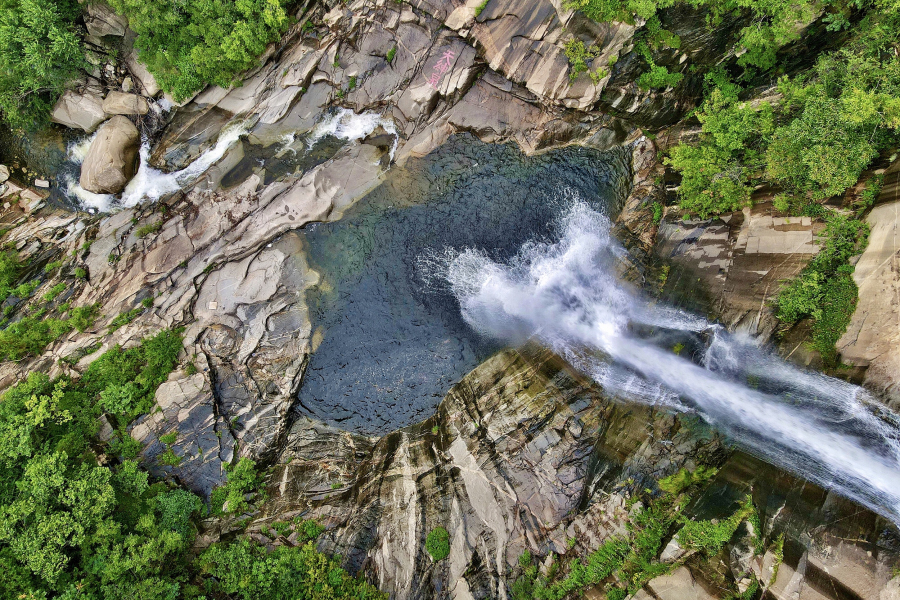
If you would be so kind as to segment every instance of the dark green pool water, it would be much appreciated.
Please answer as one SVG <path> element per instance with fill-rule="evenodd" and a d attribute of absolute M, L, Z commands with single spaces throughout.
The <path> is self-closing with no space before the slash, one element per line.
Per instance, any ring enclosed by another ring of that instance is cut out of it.
<path fill-rule="evenodd" d="M 627 191 L 627 155 L 622 149 L 608 152 L 572 147 L 529 158 L 513 147 L 481 143 L 469 135 L 459 135 L 428 156 L 392 170 L 385 182 L 353 207 L 338 222 L 314 225 L 304 230 L 310 263 L 322 275 L 322 284 L 308 294 L 314 330 L 321 341 L 312 357 L 299 393 L 299 411 L 351 430 L 378 435 L 419 421 L 433 413 L 447 390 L 470 370 L 499 348 L 463 323 L 457 303 L 449 293 L 427 286 L 421 276 L 421 257 L 450 248 L 482 248 L 502 259 L 512 256 L 525 241 L 549 235 L 552 221 L 575 195 L 608 212 L 616 212 Z"/>

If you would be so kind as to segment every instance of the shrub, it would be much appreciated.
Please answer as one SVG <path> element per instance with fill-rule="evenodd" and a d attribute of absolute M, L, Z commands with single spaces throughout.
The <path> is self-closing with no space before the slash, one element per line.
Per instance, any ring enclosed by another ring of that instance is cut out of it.
<path fill-rule="evenodd" d="M 710 555 L 717 554 L 732 537 L 742 522 L 755 513 L 755 509 L 749 496 L 738 510 L 730 516 L 717 522 L 709 521 L 696 521 L 683 519 L 683 526 L 678 535 L 678 541 L 683 547 L 695 549 Z"/>
<path fill-rule="evenodd" d="M 813 346 L 822 356 L 826 363 L 833 364 L 836 359 L 835 345 L 846 330 L 856 306 L 858 289 L 852 277 L 853 268 L 849 263 L 851 258 L 862 251 L 867 243 L 868 227 L 864 222 L 836 214 L 826 216 L 826 228 L 822 236 L 823 242 L 821 250 L 798 276 L 781 290 L 777 298 L 777 316 L 783 322 L 792 323 L 804 318 L 814 319 L 812 330 Z"/>
<path fill-rule="evenodd" d="M 140 227 L 136 230 L 135 235 L 139 238 L 143 238 L 160 231 L 163 225 L 162 221 L 158 221 L 153 223 L 145 225 Z"/>
<path fill-rule="evenodd" d="M 245 538 L 228 545 L 217 544 L 205 551 L 198 561 L 205 573 L 212 577 L 208 582 L 212 589 L 245 600 L 256 600 L 262 598 L 269 600 L 293 600 L 299 598 L 315 598 L 321 600 L 347 599 L 364 600 L 386 600 L 387 596 L 362 580 L 354 579 L 340 567 L 337 561 L 317 552 L 313 543 L 308 543 L 294 547 L 280 546 L 270 553 Z"/>
<path fill-rule="evenodd" d="M 0 251 L 0 299 L 5 300 L 12 292 L 13 285 L 18 279 L 22 266 L 19 260 L 18 253 L 13 250 Z"/>
<path fill-rule="evenodd" d="M 295 529 L 299 535 L 299 541 L 302 543 L 316 540 L 325 529 L 315 521 L 303 519 L 300 517 L 295 517 L 294 522 Z"/>
<path fill-rule="evenodd" d="M 95 303 L 90 305 L 72 308 L 69 314 L 69 321 L 76 330 L 82 333 L 91 327 L 99 315 L 100 307 L 100 303 Z"/>
<path fill-rule="evenodd" d="M 565 43 L 565 53 L 571 67 L 569 76 L 571 81 L 575 81 L 580 74 L 589 70 L 588 63 L 599 55 L 600 49 L 593 46 L 586 48 L 583 42 L 576 38 L 574 38 Z"/>
<path fill-rule="evenodd" d="M 139 307 L 119 314 L 110 322 L 109 329 L 109 333 L 112 333 L 123 326 L 128 324 L 135 320 L 143 311 L 143 307 Z"/>
<path fill-rule="evenodd" d="M 223 0 L 185 0 L 179 3 L 141 0 L 110 0 L 110 4 L 115 10 L 129 19 L 129 25 L 138 35 L 135 44 L 143 61 L 165 91 L 171 92 L 177 101 L 185 100 L 208 83 L 229 88 L 238 73 L 254 66 L 268 43 L 276 40 L 290 23 L 282 0 L 241 0 L 237 2 L 227 2 Z"/>
<path fill-rule="evenodd" d="M 397 46 L 393 46 L 388 52 L 386 56 L 386 59 L 388 63 L 392 63 L 395 57 L 397 50 Z"/>
<path fill-rule="evenodd" d="M 49 344 L 71 329 L 71 325 L 66 320 L 50 319 L 42 320 L 33 316 L 27 316 L 12 324 L 0 332 L 0 358 L 8 360 L 18 361 L 28 356 L 40 356 Z"/>
<path fill-rule="evenodd" d="M 47 302 L 51 302 L 58 296 L 66 289 L 66 284 L 61 282 L 56 285 L 52 288 L 44 295 L 43 299 Z"/>
<path fill-rule="evenodd" d="M 257 489 L 260 482 L 257 475 L 255 461 L 245 457 L 240 459 L 236 465 L 226 467 L 227 475 L 227 481 L 225 485 L 215 488 L 212 492 L 210 498 L 211 511 L 216 514 L 241 514 L 250 507 L 243 496 Z"/>
<path fill-rule="evenodd" d="M 682 73 L 670 73 L 666 67 L 660 65 L 652 64 L 649 71 L 644 72 L 638 79 L 637 83 L 640 88 L 646 90 L 657 88 L 673 87 L 679 84 L 684 77 Z"/>
<path fill-rule="evenodd" d="M 425 547 L 435 562 L 442 560 L 448 556 L 450 550 L 449 535 L 446 529 L 439 526 L 427 534 Z"/>

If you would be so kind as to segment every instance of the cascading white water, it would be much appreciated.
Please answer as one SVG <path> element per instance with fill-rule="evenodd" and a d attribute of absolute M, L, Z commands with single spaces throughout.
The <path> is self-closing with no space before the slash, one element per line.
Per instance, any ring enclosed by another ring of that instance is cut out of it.
<path fill-rule="evenodd" d="M 232 145 L 249 130 L 247 124 L 242 122 L 230 125 L 222 130 L 214 146 L 202 154 L 184 169 L 169 173 L 158 170 L 149 165 L 150 147 L 149 141 L 145 140 L 140 147 L 140 164 L 136 174 L 125 188 L 119 204 L 123 207 L 131 207 L 145 201 L 155 201 L 163 196 L 185 188 L 195 181 L 213 165 L 221 159 Z"/>
<path fill-rule="evenodd" d="M 513 260 L 500 264 L 481 251 L 466 250 L 423 261 L 431 277 L 445 280 L 459 302 L 465 321 L 482 333 L 515 345 L 532 338 L 563 356 L 614 395 L 630 400 L 695 412 L 747 450 L 824 487 L 833 489 L 900 524 L 900 419 L 883 409 L 877 415 L 873 400 L 861 388 L 830 377 L 798 369 L 758 347 L 748 338 L 732 335 L 704 319 L 679 310 L 651 304 L 617 280 L 615 266 L 624 250 L 611 235 L 609 220 L 583 202 L 574 201 L 558 222 L 559 240 L 527 243 Z M 671 351 L 672 339 L 696 340 L 698 364 Z"/>
<path fill-rule="evenodd" d="M 66 175 L 61 178 L 67 196 L 87 209 L 108 212 L 115 207 L 131 207 L 147 201 L 155 201 L 165 195 L 187 188 L 224 156 L 229 149 L 249 130 L 249 123 L 243 122 L 232 124 L 223 129 L 214 145 L 183 169 L 169 173 L 150 167 L 149 160 L 151 150 L 149 141 L 144 139 L 139 152 L 140 161 L 137 173 L 124 189 L 120 200 L 111 194 L 96 194 L 83 189 L 76 176 Z M 380 126 L 396 139 L 390 154 L 392 159 L 399 140 L 394 123 L 390 120 L 372 112 L 356 113 L 348 109 L 340 109 L 323 118 L 307 135 L 301 137 L 303 150 L 307 150 L 323 137 L 331 136 L 351 142 L 364 138 Z M 69 145 L 68 157 L 71 164 L 80 165 L 84 160 L 96 134 Z M 280 150 L 297 152 L 298 136 L 294 133 L 287 133 L 283 138 Z"/>

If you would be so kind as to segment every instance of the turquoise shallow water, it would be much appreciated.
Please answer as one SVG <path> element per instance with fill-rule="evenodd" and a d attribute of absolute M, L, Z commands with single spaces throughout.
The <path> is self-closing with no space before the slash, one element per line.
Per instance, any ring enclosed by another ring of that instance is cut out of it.
<path fill-rule="evenodd" d="M 575 195 L 606 212 L 616 211 L 627 190 L 627 154 L 621 150 L 606 152 L 574 147 L 528 158 L 513 147 L 481 143 L 469 135 L 459 135 L 424 159 L 412 160 L 403 168 L 394 168 L 385 182 L 334 223 L 312 225 L 304 230 L 311 266 L 322 274 L 322 284 L 309 293 L 312 323 L 321 340 L 311 360 L 299 393 L 299 411 L 351 430 L 377 435 L 421 420 L 431 415 L 448 389 L 500 346 L 475 334 L 462 320 L 457 303 L 448 292 L 425 285 L 420 266 L 422 257 L 452 249 L 471 247 L 486 250 L 501 260 L 513 255 L 524 242 L 549 235 L 552 221 Z"/>

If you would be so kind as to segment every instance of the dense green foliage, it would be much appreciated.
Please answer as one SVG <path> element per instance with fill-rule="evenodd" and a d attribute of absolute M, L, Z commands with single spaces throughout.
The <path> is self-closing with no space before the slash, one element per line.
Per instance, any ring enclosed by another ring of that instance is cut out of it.
<path fill-rule="evenodd" d="M 577 0 L 565 0 L 565 6 L 583 11 L 587 17 L 600 22 L 618 21 L 633 22 L 638 18 L 646 20 L 650 35 L 658 39 L 662 36 L 672 36 L 661 28 L 657 14 L 659 10 L 671 7 L 679 4 L 707 8 L 709 24 L 719 23 L 728 13 L 747 12 L 752 16 L 752 22 L 740 31 L 736 46 L 740 66 L 769 69 L 775 65 L 777 49 L 798 38 L 799 32 L 798 24 L 809 21 L 822 5 L 836 5 L 833 20 L 842 23 L 844 5 L 858 2 L 846 2 L 806 0 Z M 658 72 L 651 79 L 661 81 L 664 77 L 664 67 L 650 66 Z"/>
<path fill-rule="evenodd" d="M 104 409 L 101 393 L 127 378 L 137 379 L 150 395 L 173 367 L 181 339 L 176 333 L 164 332 L 137 347 L 128 360 L 119 349 L 105 353 L 81 379 L 60 378 L 53 380 L 37 372 L 5 393 L 0 404 L 0 562 L 3 566 L 0 587 L 2 597 L 15 598 L 173 598 L 180 588 L 186 563 L 180 559 L 194 538 L 191 518 L 203 505 L 193 494 L 158 483 L 153 484 L 134 462 L 126 460 L 115 466 L 102 466 L 94 449 L 97 418 Z"/>
<path fill-rule="evenodd" d="M 121 428 L 138 414 L 151 410 L 154 393 L 175 366 L 181 343 L 179 332 L 164 331 L 125 351 L 116 346 L 95 360 L 80 378 L 61 377 L 54 380 L 36 372 L 6 392 L 0 400 L 0 598 L 111 600 L 171 600 L 201 597 L 200 589 L 256 599 L 381 599 L 385 596 L 366 583 L 352 578 L 335 561 L 317 552 L 312 542 L 324 529 L 315 522 L 301 519 L 281 525 L 286 535 L 292 526 L 302 547 L 282 547 L 272 553 L 245 539 L 230 545 L 210 548 L 195 564 L 187 553 L 196 534 L 194 520 L 206 512 L 200 497 L 166 482 L 152 482 L 133 460 L 140 446 Z M 259 483 L 253 462 L 243 459 L 230 471 L 226 497 L 229 502 L 244 503 L 244 494 Z M 96 438 L 101 412 L 120 427 L 116 437 L 106 448 Z M 122 460 L 109 462 L 110 455 L 119 455 Z M 163 436 L 168 444 L 174 442 L 174 436 Z"/>
<path fill-rule="evenodd" d="M 439 526 L 432 530 L 426 537 L 426 549 L 435 562 L 442 560 L 449 555 L 450 549 L 449 534 L 445 528 Z"/>
<path fill-rule="evenodd" d="M 822 236 L 822 249 L 794 280 L 780 291 L 777 300 L 778 310 L 777 315 L 783 322 L 792 323 L 804 318 L 813 318 L 812 344 L 827 363 L 833 364 L 836 359 L 835 345 L 846 330 L 856 306 L 858 289 L 852 277 L 853 268 L 848 261 L 864 248 L 868 234 L 868 226 L 861 221 L 836 214 L 826 216 L 826 228 Z"/>
<path fill-rule="evenodd" d="M 684 211 L 698 214 L 702 217 L 738 209 L 749 203 L 751 191 L 750 176 L 758 171 L 764 163 L 766 143 L 775 129 L 774 115 L 770 105 L 765 102 L 757 108 L 738 100 L 737 87 L 726 83 L 712 90 L 697 116 L 704 128 L 699 145 L 680 145 L 673 148 L 666 163 L 682 173 L 682 182 L 679 190 L 680 206 Z M 708 79 L 715 81 L 715 74 Z"/>
<path fill-rule="evenodd" d="M 157 79 L 161 87 L 180 101 L 190 96 L 208 83 L 229 87 L 238 73 L 254 66 L 267 44 L 277 39 L 288 27 L 290 20 L 285 10 L 286 0 L 109 0 L 109 4 L 119 13 L 129 18 L 130 28 L 139 34 L 135 43 L 142 60 Z M 82 39 L 86 33 L 80 19 L 83 7 L 77 0 L 0 0 L 0 112 L 13 126 L 35 126 L 45 120 L 50 108 L 66 85 L 80 76 L 87 63 Z"/>
<path fill-rule="evenodd" d="M 215 577 L 213 587 L 244 600 L 292 600 L 305 599 L 328 600 L 343 598 L 358 600 L 382 600 L 388 597 L 366 582 L 350 577 L 335 560 L 317 552 L 312 541 L 296 547 L 280 546 L 268 554 L 264 548 L 243 539 L 229 545 L 217 545 L 206 551 L 199 560 L 204 572 Z"/>
<path fill-rule="evenodd" d="M 769 181 L 786 191 L 777 201 L 778 208 L 796 213 L 812 202 L 843 193 L 858 181 L 861 174 L 882 150 L 897 145 L 900 128 L 900 62 L 894 50 L 900 38 L 900 6 L 885 1 L 872 8 L 860 24 L 857 35 L 844 48 L 821 57 L 811 71 L 794 78 L 780 78 L 778 89 L 784 98 L 775 105 L 765 102 L 753 104 L 739 100 L 740 88 L 729 81 L 723 71 L 708 74 L 711 91 L 696 115 L 703 127 L 699 144 L 673 147 L 668 163 L 682 174 L 684 180 L 679 192 L 682 209 L 705 216 L 731 210 L 749 203 L 753 185 Z"/>
<path fill-rule="evenodd" d="M 189 97 L 209 83 L 226 87 L 231 85 L 236 74 L 253 66 L 267 44 L 277 39 L 290 23 L 282 0 L 130 0 L 109 0 L 110 5 L 119 13 L 128 17 L 130 26 L 138 35 L 136 42 L 140 57 L 165 91 L 169 91 L 179 101 Z"/>
<path fill-rule="evenodd" d="M 226 514 L 241 514 L 250 507 L 245 499 L 245 495 L 257 489 L 259 485 L 255 462 L 247 458 L 241 458 L 236 465 L 227 467 L 227 483 L 213 490 L 210 499 L 210 506 L 213 513 L 221 515 Z"/>
<path fill-rule="evenodd" d="M 0 0 L 0 110 L 10 124 L 17 126 L 33 126 L 45 119 L 48 111 L 68 81 L 77 76 L 78 71 L 85 63 L 81 41 L 81 32 L 74 22 L 82 10 L 76 0 Z"/>

